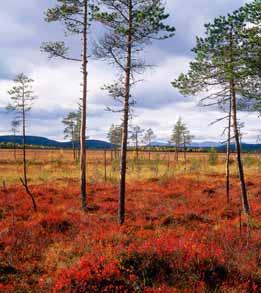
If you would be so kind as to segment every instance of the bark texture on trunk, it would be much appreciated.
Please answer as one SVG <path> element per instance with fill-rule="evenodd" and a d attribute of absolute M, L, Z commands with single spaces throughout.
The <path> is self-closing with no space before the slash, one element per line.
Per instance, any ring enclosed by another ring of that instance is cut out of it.
<path fill-rule="evenodd" d="M 27 169 L 26 147 L 26 125 L 25 106 L 25 95 L 23 92 L 22 103 L 22 123 L 23 147 L 23 178 L 20 178 L 20 180 L 25 189 L 26 193 L 30 196 L 32 203 L 33 209 L 36 213 L 37 209 L 37 206 L 33 195 L 30 190 L 28 186 Z"/>
<path fill-rule="evenodd" d="M 84 15 L 83 41 L 82 64 L 83 86 L 82 104 L 81 115 L 81 119 L 80 142 L 80 187 L 81 201 L 83 210 L 87 210 L 87 203 L 86 180 L 86 123 L 87 101 L 87 40 L 88 18 L 88 1 L 86 0 L 84 2 Z"/>
<path fill-rule="evenodd" d="M 16 161 L 17 158 L 16 153 L 16 143 L 15 141 L 13 146 L 14 150 L 14 160 Z M 16 140 L 16 135 L 14 132 L 14 140 Z"/>
<path fill-rule="evenodd" d="M 238 124 L 237 113 L 237 104 L 236 89 L 236 85 L 234 77 L 234 60 L 233 55 L 234 57 L 233 51 L 234 45 L 232 33 L 231 32 L 230 43 L 230 54 L 229 59 L 230 73 L 229 84 L 231 100 L 231 115 L 233 123 L 235 142 L 237 157 L 237 162 L 240 181 L 241 187 L 241 191 L 242 207 L 244 212 L 248 215 L 250 215 L 250 208 L 245 180 L 243 163 L 242 161 L 241 154 L 241 150 L 240 137 Z"/>
<path fill-rule="evenodd" d="M 23 127 L 22 131 L 23 137 L 23 175 L 24 183 L 27 187 L 27 170 L 26 153 L 26 140 L 25 135 L 26 137 L 25 120 L 25 108 L 24 104 L 25 102 L 23 97 L 23 99 L 22 118 L 22 123 Z"/>
<path fill-rule="evenodd" d="M 129 32 L 127 38 L 127 54 L 126 58 L 125 77 L 125 86 L 124 109 L 124 113 L 122 131 L 121 153 L 120 162 L 120 172 L 119 195 L 119 201 L 118 218 L 118 222 L 121 226 L 124 222 L 125 218 L 125 204 L 126 182 L 127 155 L 128 132 L 129 112 L 130 85 L 131 71 L 132 47 L 132 0 L 128 0 L 129 12 Z"/>
<path fill-rule="evenodd" d="M 230 196 L 230 166 L 231 148 L 231 128 L 232 110 L 232 102 L 231 97 L 230 95 L 229 104 L 229 115 L 228 120 L 229 118 L 228 125 L 228 135 L 227 146 L 226 163 L 226 191 L 227 203 L 229 204 L 231 199 Z"/>
<path fill-rule="evenodd" d="M 241 155 L 241 147 L 240 142 L 238 125 L 237 116 L 237 104 L 236 97 L 235 84 L 234 80 L 231 80 L 230 85 L 231 94 L 232 98 L 232 111 L 234 132 L 237 157 L 238 168 L 241 186 L 241 192 L 242 200 L 243 210 L 246 214 L 250 215 L 250 206 L 249 204 L 247 190 L 245 181 L 244 170 Z"/>
<path fill-rule="evenodd" d="M 107 153 L 105 149 L 104 152 L 104 181 L 107 182 Z"/>
<path fill-rule="evenodd" d="M 184 144 L 184 156 L 185 170 L 187 169 L 187 148 L 186 150 L 187 147 L 185 142 Z"/>
<path fill-rule="evenodd" d="M 139 160 L 139 156 L 138 141 L 138 133 L 136 133 L 135 141 L 136 155 L 136 160 L 138 161 Z"/>
<path fill-rule="evenodd" d="M 176 158 L 177 163 L 179 160 L 179 153 L 178 146 L 175 147 L 176 149 L 175 148 Z"/>

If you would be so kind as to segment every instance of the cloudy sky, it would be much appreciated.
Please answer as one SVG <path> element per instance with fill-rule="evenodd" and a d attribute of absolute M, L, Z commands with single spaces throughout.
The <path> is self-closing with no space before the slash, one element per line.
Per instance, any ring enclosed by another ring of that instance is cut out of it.
<path fill-rule="evenodd" d="M 1 1 L 0 8 L 0 135 L 9 134 L 11 115 L 6 113 L 5 108 L 9 100 L 7 91 L 12 85 L 12 80 L 17 73 L 23 72 L 34 79 L 34 89 L 38 97 L 31 114 L 27 134 L 43 136 L 63 141 L 63 127 L 61 120 L 70 111 L 76 109 L 80 94 L 80 83 L 79 64 L 60 60 L 49 60 L 45 54 L 40 52 L 40 44 L 45 41 L 64 40 L 62 25 L 44 23 L 44 10 L 55 5 L 56 0 L 10 0 L 8 1 Z M 195 45 L 195 36 L 204 34 L 204 23 L 211 21 L 215 17 L 230 12 L 238 8 L 246 2 L 242 0 L 166 0 L 167 9 L 171 16 L 169 21 L 176 26 L 176 36 L 170 40 L 157 42 L 146 48 L 145 52 L 148 62 L 157 66 L 143 76 L 144 82 L 139 84 L 135 90 L 137 101 L 134 117 L 132 123 L 140 125 L 144 128 L 153 128 L 159 140 L 168 140 L 174 123 L 181 116 L 198 140 L 211 140 L 220 141 L 223 125 L 208 126 L 210 122 L 224 115 L 214 109 L 198 108 L 196 98 L 184 98 L 175 90 L 171 87 L 170 82 L 186 69 L 193 56 L 190 50 Z M 88 135 L 94 139 L 105 139 L 108 129 L 112 123 L 118 123 L 121 119 L 119 115 L 105 111 L 106 106 L 112 103 L 111 98 L 100 88 L 105 84 L 116 80 L 116 72 L 104 62 L 92 60 L 90 64 L 89 73 L 88 130 Z M 258 131 L 261 127 L 256 114 L 240 113 L 240 119 L 245 122 L 244 141 L 255 142 Z M 78 53 L 77 39 L 68 40 L 74 49 L 74 53 Z M 94 31 L 91 38 L 95 40 L 96 35 Z"/>

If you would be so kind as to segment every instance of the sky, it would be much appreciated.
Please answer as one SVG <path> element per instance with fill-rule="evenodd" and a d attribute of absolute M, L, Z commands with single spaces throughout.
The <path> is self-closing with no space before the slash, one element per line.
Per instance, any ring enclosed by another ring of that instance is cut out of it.
<path fill-rule="evenodd" d="M 78 38 L 64 38 L 63 27 L 59 24 L 49 24 L 44 21 L 44 13 L 46 9 L 55 5 L 56 0 L 10 0 L 1 2 L 0 7 L 0 135 L 6 135 L 10 134 L 12 114 L 6 112 L 5 107 L 10 101 L 7 92 L 13 84 L 12 80 L 18 73 L 22 72 L 34 79 L 34 91 L 38 98 L 34 104 L 28 120 L 28 135 L 37 135 L 59 140 L 64 140 L 62 119 L 71 111 L 76 110 L 81 93 L 81 77 L 78 63 L 55 59 L 50 60 L 47 55 L 40 50 L 41 43 L 46 41 L 65 40 L 73 49 L 73 54 L 77 55 L 80 51 Z M 181 117 L 191 131 L 197 141 L 223 141 L 222 133 L 224 124 L 209 126 L 212 121 L 225 115 L 215 108 L 201 108 L 197 105 L 199 97 L 183 97 L 171 85 L 171 81 L 178 77 L 180 73 L 186 71 L 193 56 L 191 50 L 194 46 L 196 36 L 204 36 L 204 23 L 211 22 L 216 16 L 228 14 L 248 1 L 238 0 L 166 0 L 166 7 L 170 15 L 169 23 L 176 27 L 176 35 L 172 39 L 154 42 L 145 49 L 144 55 L 149 63 L 155 66 L 139 78 L 144 80 L 135 87 L 134 94 L 137 101 L 131 124 L 140 126 L 145 129 L 152 128 L 159 141 L 169 141 L 174 123 Z M 92 139 L 105 139 L 109 128 L 112 123 L 120 123 L 122 115 L 106 111 L 106 107 L 114 103 L 107 93 L 101 89 L 103 85 L 116 81 L 117 75 L 115 69 L 105 62 L 92 59 L 89 64 L 88 115 L 88 126 L 87 135 Z M 239 113 L 240 120 L 245 123 L 243 133 L 245 142 L 255 142 L 261 127 L 261 123 L 256 113 Z M 91 41 L 95 41 L 99 35 L 98 28 L 94 28 L 91 36 Z"/>

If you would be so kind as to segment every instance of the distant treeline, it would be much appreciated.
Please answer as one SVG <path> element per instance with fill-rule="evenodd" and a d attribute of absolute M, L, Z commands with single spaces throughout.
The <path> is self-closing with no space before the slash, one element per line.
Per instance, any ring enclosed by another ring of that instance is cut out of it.
<path fill-rule="evenodd" d="M 119 147 L 113 145 L 102 141 L 91 141 L 91 143 L 87 141 L 87 148 L 94 150 L 109 150 L 118 149 Z M 33 144 L 26 144 L 27 149 L 44 149 L 48 150 L 67 149 L 72 149 L 73 147 L 71 143 L 66 143 L 65 145 L 57 146 L 59 145 L 53 146 L 49 145 Z M 154 152 L 175 152 L 176 150 L 175 146 L 143 146 L 138 148 L 141 153 L 147 151 Z M 189 147 L 185 150 L 188 152 L 219 152 L 221 153 L 226 152 L 226 145 L 215 147 Z M 242 151 L 246 153 L 257 153 L 261 152 L 261 144 L 242 144 Z M 0 149 L 13 149 L 14 145 L 18 149 L 22 149 L 23 145 L 19 143 L 13 142 L 0 142 Z M 128 150 L 131 151 L 135 151 L 135 147 L 129 147 Z M 232 152 L 236 152 L 234 144 L 232 145 Z M 181 152 L 184 150 L 180 149 L 179 151 Z"/>
<path fill-rule="evenodd" d="M 222 152 L 220 153 L 226 152 L 226 145 L 221 145 L 223 146 L 213 147 L 190 147 L 186 148 L 187 153 L 188 152 Z M 150 150 L 152 152 L 175 152 L 176 150 L 175 146 L 154 146 L 152 147 L 141 147 L 140 146 L 139 151 L 146 151 Z M 242 152 L 248 153 L 250 152 L 252 153 L 261 152 L 261 144 L 242 144 Z M 236 145 L 232 145 L 231 147 L 231 151 L 234 152 L 236 151 L 235 146 Z M 130 147 L 129 149 L 134 150 L 134 147 Z M 179 151 L 181 152 L 183 151 L 182 147 Z"/>

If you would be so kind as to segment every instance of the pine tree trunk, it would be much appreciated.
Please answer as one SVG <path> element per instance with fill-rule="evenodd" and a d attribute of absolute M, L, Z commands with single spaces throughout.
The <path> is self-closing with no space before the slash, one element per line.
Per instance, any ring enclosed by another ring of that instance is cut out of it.
<path fill-rule="evenodd" d="M 185 169 L 186 171 L 187 165 L 187 158 L 186 147 L 185 136 L 184 139 L 184 147 L 183 145 L 184 149 L 184 155 Z"/>
<path fill-rule="evenodd" d="M 13 147 L 14 155 L 14 159 L 16 162 L 16 133 L 14 130 L 14 143 Z"/>
<path fill-rule="evenodd" d="M 105 149 L 104 152 L 104 181 L 107 182 L 107 153 Z"/>
<path fill-rule="evenodd" d="M 24 99 L 23 97 L 23 102 L 22 117 L 23 131 L 22 129 L 23 139 L 23 175 L 24 183 L 27 187 L 27 170 L 26 153 L 26 139 L 25 135 L 26 137 L 25 120 L 25 112 Z"/>
<path fill-rule="evenodd" d="M 76 150 L 75 143 L 72 135 L 72 141 L 73 155 L 73 160 L 76 161 L 77 159 Z"/>
<path fill-rule="evenodd" d="M 231 97 L 230 95 L 229 104 L 229 113 L 228 130 L 228 135 L 227 146 L 226 163 L 226 192 L 227 202 L 229 205 L 230 201 L 230 166 L 231 148 L 231 130 L 232 108 L 232 104 Z"/>
<path fill-rule="evenodd" d="M 243 164 L 241 156 L 241 150 L 239 134 L 237 116 L 237 105 L 235 87 L 235 82 L 231 79 L 230 86 L 231 93 L 232 99 L 232 103 L 233 123 L 235 140 L 237 156 L 238 168 L 241 186 L 241 193 L 242 199 L 243 209 L 246 214 L 250 215 L 250 208 L 248 198 L 246 185 L 245 181 Z"/>
<path fill-rule="evenodd" d="M 126 178 L 127 156 L 128 130 L 129 114 L 129 109 L 130 87 L 131 65 L 132 53 L 132 0 L 128 0 L 129 12 L 129 32 L 127 38 L 127 53 L 125 73 L 125 86 L 124 109 L 123 125 L 122 134 L 121 150 L 120 165 L 120 175 L 119 198 L 118 222 L 121 226 L 124 222 L 125 218 L 125 204 L 126 182 Z"/>
<path fill-rule="evenodd" d="M 24 94 L 23 92 L 22 105 L 22 125 L 23 131 L 22 129 L 23 141 L 23 178 L 24 179 L 20 178 L 21 182 L 25 189 L 27 193 L 30 197 L 32 202 L 33 208 L 33 209 L 36 213 L 37 209 L 37 206 L 33 195 L 30 191 L 28 185 L 27 172 L 27 168 L 26 149 L 26 126 L 25 107 L 25 103 Z"/>
<path fill-rule="evenodd" d="M 81 202 L 83 210 L 87 210 L 87 203 L 86 180 L 86 122 L 87 100 L 87 46 L 87 40 L 88 18 L 88 1 L 86 0 L 84 2 L 84 21 L 83 19 L 84 25 L 83 31 L 82 64 L 83 86 L 82 106 L 81 119 L 80 143 L 80 186 Z"/>
<path fill-rule="evenodd" d="M 139 157 L 138 142 L 138 134 L 136 133 L 135 143 L 136 153 L 136 160 L 138 163 Z"/>

